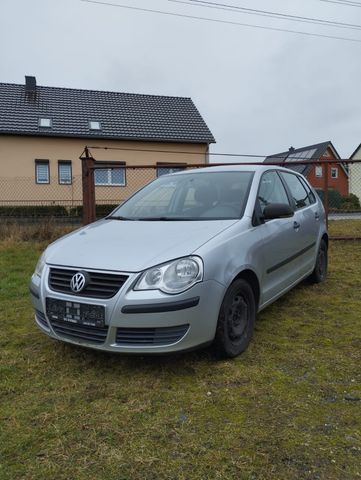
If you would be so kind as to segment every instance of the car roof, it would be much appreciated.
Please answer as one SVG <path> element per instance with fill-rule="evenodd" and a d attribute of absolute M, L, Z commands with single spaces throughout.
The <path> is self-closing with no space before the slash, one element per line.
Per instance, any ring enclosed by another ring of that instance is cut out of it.
<path fill-rule="evenodd" d="M 210 164 L 209 166 L 192 169 L 192 168 L 177 172 L 169 175 L 182 175 L 192 173 L 200 174 L 204 173 L 227 172 L 237 172 L 235 171 L 244 172 L 259 172 L 261 173 L 270 170 L 275 170 L 284 171 L 290 173 L 290 172 L 290 169 L 282 167 L 261 163 L 263 164 L 249 164 L 221 165 L 213 166 Z M 292 174 L 297 172 L 291 172 Z"/>

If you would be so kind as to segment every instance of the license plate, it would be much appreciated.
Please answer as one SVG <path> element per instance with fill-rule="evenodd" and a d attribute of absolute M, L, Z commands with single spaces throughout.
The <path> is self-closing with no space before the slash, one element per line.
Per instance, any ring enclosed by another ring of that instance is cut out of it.
<path fill-rule="evenodd" d="M 77 302 L 66 301 L 50 298 L 46 298 L 46 309 L 47 315 L 50 321 L 59 321 L 68 322 L 72 324 L 77 324 L 96 327 L 104 327 L 105 323 L 105 306 L 85 304 Z"/>

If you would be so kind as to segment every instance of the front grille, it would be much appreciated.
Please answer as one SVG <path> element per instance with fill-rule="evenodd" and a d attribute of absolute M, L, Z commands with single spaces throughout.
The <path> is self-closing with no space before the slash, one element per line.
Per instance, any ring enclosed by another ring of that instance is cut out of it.
<path fill-rule="evenodd" d="M 35 312 L 37 322 L 42 325 L 42 326 L 48 330 L 49 330 L 49 326 L 45 316 L 41 311 L 37 310 Z"/>
<path fill-rule="evenodd" d="M 74 270 L 54 268 L 50 268 L 49 279 L 49 287 L 54 291 L 78 296 L 82 296 L 96 298 L 101 298 L 105 299 L 113 297 L 123 285 L 128 278 L 128 276 L 115 274 L 94 272 L 88 271 L 89 278 L 89 282 L 81 292 L 76 293 L 71 290 L 70 284 L 72 277 L 81 270 Z"/>
<path fill-rule="evenodd" d="M 117 328 L 116 343 L 120 345 L 147 346 L 158 346 L 172 344 L 180 340 L 187 333 L 189 326 L 189 324 L 171 327 L 151 328 Z"/>
<path fill-rule="evenodd" d="M 83 325 L 77 324 L 73 324 L 69 322 L 58 321 L 51 320 L 50 322 L 54 332 L 60 336 L 72 339 L 80 340 L 84 340 L 92 343 L 101 344 L 105 342 L 107 336 L 108 330 L 108 326 L 104 327 L 94 327 Z"/>

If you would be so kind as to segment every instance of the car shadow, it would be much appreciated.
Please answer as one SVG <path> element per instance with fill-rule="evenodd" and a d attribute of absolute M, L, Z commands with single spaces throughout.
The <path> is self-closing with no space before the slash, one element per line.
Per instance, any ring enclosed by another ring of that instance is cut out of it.
<path fill-rule="evenodd" d="M 170 373 L 184 374 L 195 373 L 195 367 L 204 364 L 211 364 L 217 361 L 216 357 L 211 346 L 191 351 L 178 353 L 156 354 L 133 354 L 106 352 L 67 343 L 57 342 L 57 352 L 64 360 L 64 356 L 77 364 L 81 364 L 82 368 L 96 369 L 102 373 L 115 370 L 148 373 L 162 372 L 166 371 Z"/>

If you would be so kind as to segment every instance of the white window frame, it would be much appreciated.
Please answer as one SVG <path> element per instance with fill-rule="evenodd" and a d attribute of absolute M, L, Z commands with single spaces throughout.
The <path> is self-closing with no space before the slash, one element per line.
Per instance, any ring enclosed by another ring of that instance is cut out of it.
<path fill-rule="evenodd" d="M 59 160 L 58 163 L 58 181 L 59 185 L 71 185 L 72 183 L 72 166 L 71 161 L 65 161 Z M 70 172 L 69 180 L 62 180 L 61 173 L 61 167 L 65 167 L 64 166 L 69 168 L 69 174 Z"/>
<path fill-rule="evenodd" d="M 41 117 L 39 118 L 39 122 L 38 124 L 40 128 L 52 128 L 52 119 L 48 117 Z"/>
<path fill-rule="evenodd" d="M 92 130 L 100 130 L 102 129 L 101 125 L 101 121 L 91 120 L 89 122 L 89 129 Z"/>
<path fill-rule="evenodd" d="M 107 178 L 108 182 L 104 183 L 97 182 L 96 177 L 96 173 L 99 170 L 97 169 L 94 172 L 94 185 L 97 186 L 126 186 L 126 172 L 124 167 L 122 166 L 118 166 L 120 167 L 108 168 L 104 168 L 98 169 L 107 172 Z M 123 182 L 121 183 L 112 183 L 112 179 L 111 174 L 112 170 L 122 170 L 123 172 Z"/>
<path fill-rule="evenodd" d="M 333 179 L 337 179 L 338 177 L 338 167 L 331 167 L 331 178 Z"/>
<path fill-rule="evenodd" d="M 323 174 L 323 167 L 322 165 L 320 166 L 315 166 L 315 176 L 318 178 L 322 178 Z"/>
<path fill-rule="evenodd" d="M 35 178 L 36 184 L 50 184 L 50 170 L 49 161 L 47 160 L 36 160 L 35 165 Z M 43 166 L 47 167 L 46 171 L 47 175 L 47 180 L 40 180 L 39 177 L 39 172 L 38 168 L 41 166 Z"/>

